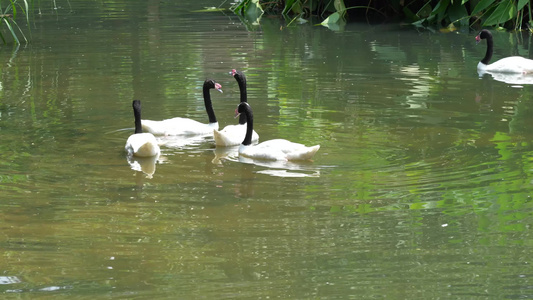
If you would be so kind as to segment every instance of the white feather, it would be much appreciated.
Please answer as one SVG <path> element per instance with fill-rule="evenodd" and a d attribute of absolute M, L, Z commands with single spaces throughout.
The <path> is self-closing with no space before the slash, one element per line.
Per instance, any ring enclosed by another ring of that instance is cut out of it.
<path fill-rule="evenodd" d="M 125 146 L 125 150 L 129 156 L 146 157 L 154 156 L 160 154 L 160 149 L 157 141 L 153 134 L 149 133 L 142 133 L 141 122 L 141 102 L 138 100 L 134 100 L 132 104 L 133 109 L 134 113 L 135 125 L 135 133 L 128 138 Z"/>
<path fill-rule="evenodd" d="M 238 124 L 236 125 L 227 125 L 223 130 L 219 131 L 215 129 L 213 132 L 213 136 L 215 141 L 216 146 L 232 146 L 239 145 L 243 140 L 245 136 L 246 132 L 246 124 Z M 252 143 L 258 142 L 259 137 L 255 130 L 254 130 L 252 134 Z"/>
<path fill-rule="evenodd" d="M 498 73 L 506 73 L 529 74 L 533 74 L 533 60 L 518 56 L 512 56 L 510 57 L 503 58 L 491 64 L 487 65 L 479 61 L 477 68 L 479 72 Z"/>
<path fill-rule="evenodd" d="M 296 160 L 310 160 L 316 153 L 321 146 L 317 145 L 308 147 L 302 144 L 296 143 L 283 139 L 279 139 L 269 140 L 255 145 L 251 144 L 251 138 L 253 130 L 253 113 L 249 104 L 245 102 L 241 102 L 236 110 L 237 115 L 244 113 L 246 117 L 246 123 L 247 129 L 245 137 L 239 148 L 239 155 L 253 159 L 266 160 L 279 160 L 283 161 Z"/>
<path fill-rule="evenodd" d="M 130 155 L 141 157 L 147 157 L 154 156 L 160 153 L 160 149 L 157 142 L 156 138 L 150 133 L 138 133 L 130 136 L 126 143 L 125 149 L 128 153 Z"/>
<path fill-rule="evenodd" d="M 210 121 L 206 124 L 187 118 L 177 117 L 160 121 L 146 120 L 141 120 L 142 129 L 153 134 L 160 135 L 212 135 L 214 128 L 218 130 L 219 126 L 213 109 L 209 90 L 215 88 L 222 93 L 221 85 L 210 79 L 206 79 L 203 85 L 203 95 L 205 108 Z"/>
<path fill-rule="evenodd" d="M 302 144 L 296 143 L 283 139 L 275 139 L 263 142 L 256 145 L 250 145 L 246 146 L 241 144 L 239 148 L 239 154 L 243 156 L 255 159 L 270 160 L 292 161 L 295 160 L 310 160 L 320 148 L 320 145 L 311 146 L 309 147 Z"/>
<path fill-rule="evenodd" d="M 151 133 L 155 135 L 203 135 L 212 134 L 213 130 L 219 128 L 218 122 L 205 124 L 191 119 L 179 117 L 175 117 L 175 118 L 158 121 L 148 120 L 142 120 L 142 126 L 143 130 Z"/>

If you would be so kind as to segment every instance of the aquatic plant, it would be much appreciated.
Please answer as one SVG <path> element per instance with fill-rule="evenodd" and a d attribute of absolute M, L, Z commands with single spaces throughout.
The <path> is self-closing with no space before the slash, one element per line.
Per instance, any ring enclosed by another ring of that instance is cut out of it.
<path fill-rule="evenodd" d="M 403 9 L 406 13 L 415 19 L 413 24 L 420 25 L 439 25 L 443 26 L 468 25 L 495 26 L 518 30 L 525 26 L 531 30 L 533 23 L 531 19 L 531 6 L 528 0 L 464 0 L 460 1 L 446 0 L 440 0 L 433 7 L 429 1 L 421 7 L 417 8 L 417 12 L 413 13 L 407 6 Z"/>
<path fill-rule="evenodd" d="M 29 4 L 27 0 L 20 0 L 22 1 L 14 0 L 9 0 L 9 4 L 4 7 L 2 4 L 2 1 L 0 1 L 0 18 L 1 24 L 5 26 L 15 42 L 15 43 L 20 44 L 20 40 L 16 31 L 17 30 L 23 38 L 26 43 L 27 41 L 26 37 L 18 24 L 15 19 L 16 19 L 19 11 L 24 15 L 27 23 L 29 24 Z M 0 37 L 5 45 L 6 40 L 1 30 L 0 31 Z"/>
<path fill-rule="evenodd" d="M 475 25 L 488 26 L 497 26 L 517 30 L 528 27 L 531 31 L 533 27 L 531 3 L 527 0 L 442 0 L 436 1 L 414 0 L 410 1 L 398 0 L 392 0 L 376 1 L 368 0 L 366 5 L 349 6 L 353 1 L 347 0 L 241 0 L 232 5 L 231 9 L 246 22 L 257 25 L 263 13 L 282 15 L 288 22 L 288 26 L 294 23 L 307 22 L 311 16 L 316 16 L 323 20 L 320 24 L 325 26 L 342 25 L 345 21 L 346 16 L 353 20 L 364 17 L 365 21 L 375 20 L 386 21 L 393 19 L 411 23 L 418 26 L 442 26 L 452 28 L 456 26 L 471 26 Z"/>

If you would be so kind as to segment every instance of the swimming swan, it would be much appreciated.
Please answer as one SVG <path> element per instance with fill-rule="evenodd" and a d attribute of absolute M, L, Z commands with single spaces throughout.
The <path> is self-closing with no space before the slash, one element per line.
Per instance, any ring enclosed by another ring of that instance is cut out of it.
<path fill-rule="evenodd" d="M 493 52 L 493 37 L 490 31 L 484 28 L 476 37 L 476 43 L 478 43 L 483 39 L 487 39 L 487 50 L 484 58 L 478 63 L 477 68 L 478 72 L 483 73 L 509 73 L 528 74 L 533 73 L 533 60 L 524 58 L 519 56 L 514 56 L 503 58 L 491 64 L 489 62 L 492 56 Z"/>
<path fill-rule="evenodd" d="M 230 146 L 239 145 L 242 141 L 246 133 L 246 118 L 244 114 L 239 117 L 239 124 L 233 125 L 226 125 L 223 129 L 219 131 L 215 129 L 213 132 L 213 136 L 215 141 L 216 146 L 221 146 L 225 147 Z M 240 91 L 240 102 L 247 102 L 247 98 L 246 79 L 245 75 L 240 71 L 233 69 L 231 73 L 238 83 Z M 252 142 L 257 142 L 259 138 L 258 134 L 253 130 L 252 138 Z"/>
<path fill-rule="evenodd" d="M 145 157 L 149 157 L 157 155 L 160 153 L 160 149 L 158 145 L 157 141 L 153 134 L 149 133 L 142 133 L 141 118 L 141 102 L 138 100 L 134 100 L 132 104 L 134 113 L 135 123 L 135 133 L 129 137 L 125 145 L 125 149 L 129 156 Z"/>
<path fill-rule="evenodd" d="M 283 139 L 279 139 L 269 140 L 252 146 L 251 142 L 253 129 L 253 113 L 249 104 L 245 102 L 241 102 L 236 111 L 236 117 L 243 113 L 246 116 L 247 124 L 246 136 L 239 147 L 239 155 L 253 159 L 274 160 L 288 161 L 293 160 L 308 160 L 312 158 L 319 149 L 319 145 L 308 147 L 302 144 L 296 143 Z"/>
<path fill-rule="evenodd" d="M 210 79 L 204 81 L 203 90 L 204 103 L 209 120 L 208 125 L 188 118 L 177 117 L 160 121 L 146 120 L 142 120 L 142 129 L 156 135 L 203 135 L 212 134 L 214 129 L 218 129 L 219 126 L 213 109 L 210 94 L 210 89 L 216 89 L 222 93 L 221 85 Z"/>

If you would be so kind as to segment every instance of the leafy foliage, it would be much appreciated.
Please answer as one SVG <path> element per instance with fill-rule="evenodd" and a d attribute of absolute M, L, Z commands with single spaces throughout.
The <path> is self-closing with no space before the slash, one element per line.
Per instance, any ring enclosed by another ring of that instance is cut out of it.
<path fill-rule="evenodd" d="M 412 3 L 404 8 L 413 19 L 415 25 L 434 26 L 446 26 L 450 27 L 458 25 L 463 26 L 473 25 L 477 24 L 483 26 L 495 26 L 519 29 L 523 26 L 531 27 L 531 8 L 528 0 L 464 0 L 460 1 L 446 0 L 440 0 L 432 7 L 429 1 L 421 7 L 416 6 L 416 1 Z M 525 21 L 524 16 L 528 16 L 529 22 Z M 418 10 L 415 14 L 410 7 Z"/>
<path fill-rule="evenodd" d="M 18 8 L 25 16 L 26 21 L 29 25 L 29 4 L 27 0 L 17 1 L 19 0 L 9 0 L 9 4 L 4 8 L 0 0 L 0 9 L 1 13 L 0 16 L 1 24 L 4 24 L 7 28 L 9 33 L 12 37 L 16 44 L 21 44 L 17 34 L 17 30 L 22 36 L 25 42 L 27 42 L 27 38 L 25 36 L 23 32 L 15 20 L 17 16 Z M 2 32 L 0 30 L 0 37 L 5 44 L 6 40 Z"/>
<path fill-rule="evenodd" d="M 309 19 L 312 15 L 317 16 L 324 20 L 319 24 L 332 29 L 341 29 L 346 21 L 346 16 L 358 18 L 360 14 L 348 12 L 354 10 L 363 11 L 368 22 L 369 14 L 380 19 L 390 19 L 400 17 L 402 21 L 406 21 L 418 26 L 446 26 L 452 28 L 456 26 L 498 26 L 517 30 L 523 28 L 533 28 L 530 0 L 450 0 L 428 1 L 421 0 L 405 1 L 396 0 L 376 1 L 367 0 L 367 5 L 346 7 L 346 3 L 350 3 L 350 0 L 279 0 L 275 1 L 259 0 L 243 0 L 234 5 L 233 11 L 247 21 L 257 24 L 263 12 L 271 14 L 279 13 L 288 21 L 288 26 L 298 20 Z"/>

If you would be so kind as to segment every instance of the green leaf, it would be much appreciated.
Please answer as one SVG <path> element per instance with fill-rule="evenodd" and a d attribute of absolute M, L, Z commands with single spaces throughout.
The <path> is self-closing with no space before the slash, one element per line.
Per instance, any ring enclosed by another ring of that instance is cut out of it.
<path fill-rule="evenodd" d="M 334 6 L 337 12 L 341 13 L 342 16 L 346 10 L 346 8 L 343 0 L 334 0 Z"/>
<path fill-rule="evenodd" d="M 404 15 L 406 16 L 406 20 L 407 20 L 410 22 L 414 23 L 418 22 L 422 23 L 425 19 L 420 19 L 420 17 L 414 14 L 409 8 L 405 7 L 404 6 L 403 11 Z"/>
<path fill-rule="evenodd" d="M 426 18 L 431 15 L 432 11 L 431 4 L 431 2 L 429 1 L 421 7 L 416 14 L 416 16 L 424 18 Z M 406 7 L 405 7 L 406 9 L 408 8 Z"/>
<path fill-rule="evenodd" d="M 320 25 L 324 26 L 334 31 L 341 31 L 344 27 L 346 23 L 339 12 L 336 12 L 327 17 Z"/>
<path fill-rule="evenodd" d="M 285 2 L 285 6 L 282 12 L 282 16 L 283 15 L 287 16 L 290 11 L 291 11 L 294 4 L 296 0 L 288 0 Z"/>
<path fill-rule="evenodd" d="M 16 22 L 14 19 L 10 21 L 13 22 L 19 30 L 22 35 L 22 38 L 23 36 L 25 42 L 27 43 L 28 41 L 25 35 L 24 36 L 24 32 L 20 29 L 20 27 Z"/>
<path fill-rule="evenodd" d="M 511 19 L 516 15 L 516 7 L 512 1 L 502 1 L 496 8 L 492 14 L 487 18 L 483 24 L 485 26 L 491 26 L 499 24 L 502 24 Z"/>
<path fill-rule="evenodd" d="M 471 15 L 475 15 L 480 12 L 484 10 L 495 2 L 495 0 L 481 0 L 475 7 Z"/>
<path fill-rule="evenodd" d="M 445 12 L 447 8 L 450 3 L 450 0 L 441 0 L 443 1 L 439 1 L 438 3 L 435 7 L 432 12 L 432 15 L 436 15 Z"/>
<path fill-rule="evenodd" d="M 460 5 L 458 1 L 455 4 L 451 6 L 448 12 L 450 19 L 451 23 L 455 23 L 455 22 L 459 21 L 459 24 L 466 26 L 468 25 L 468 13 L 464 5 Z"/>
<path fill-rule="evenodd" d="M 20 43 L 17 36 L 16 35 L 13 29 L 13 28 L 9 22 L 6 18 L 3 18 L 4 22 L 8 28 L 14 39 L 17 44 L 21 44 Z"/>
<path fill-rule="evenodd" d="M 450 0 L 442 0 L 438 2 L 438 3 L 435 7 L 430 15 L 427 19 L 429 20 L 433 20 L 436 16 L 437 18 L 437 22 L 440 23 L 445 16 L 445 13 L 450 3 Z"/>
<path fill-rule="evenodd" d="M 27 24 L 30 25 L 29 22 L 29 6 L 27 0 L 24 0 L 25 8 L 25 12 L 23 9 L 23 12 L 26 16 Z"/>
<path fill-rule="evenodd" d="M 263 10 L 259 2 L 259 0 L 250 0 L 248 5 L 245 8 L 245 18 L 253 23 L 258 23 L 264 11 Z"/>
<path fill-rule="evenodd" d="M 519 11 L 523 9 L 525 5 L 529 3 L 529 0 L 519 0 L 518 3 L 517 8 Z"/>
<path fill-rule="evenodd" d="M 13 1 L 11 2 L 12 6 L 12 9 L 13 19 L 17 18 L 16 17 L 17 12 L 15 2 Z"/>
<path fill-rule="evenodd" d="M 263 10 L 258 0 L 245 0 L 230 8 L 236 14 L 242 19 L 241 21 L 245 20 L 248 25 L 254 25 L 254 26 L 258 24 L 263 13 Z"/>
<path fill-rule="evenodd" d="M 338 22 L 340 18 L 340 15 L 337 11 L 329 16 L 322 22 L 320 24 L 327 27 L 328 24 L 330 24 Z"/>

